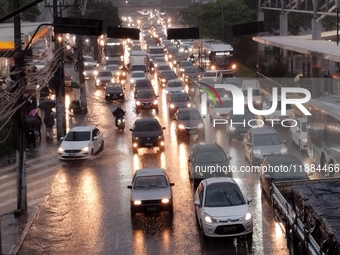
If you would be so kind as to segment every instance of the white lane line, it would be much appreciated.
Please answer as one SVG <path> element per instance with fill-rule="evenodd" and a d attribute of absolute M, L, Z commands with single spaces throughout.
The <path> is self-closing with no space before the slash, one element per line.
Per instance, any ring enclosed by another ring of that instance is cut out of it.
<path fill-rule="evenodd" d="M 115 250 L 118 250 L 119 246 L 119 235 L 116 235 L 115 246 Z"/>

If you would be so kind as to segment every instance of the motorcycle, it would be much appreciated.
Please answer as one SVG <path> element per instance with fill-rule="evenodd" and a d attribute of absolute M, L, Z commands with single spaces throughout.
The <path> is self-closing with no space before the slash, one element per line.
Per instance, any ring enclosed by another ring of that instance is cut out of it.
<path fill-rule="evenodd" d="M 124 131 L 125 127 L 125 120 L 123 116 L 119 116 L 121 117 L 117 117 L 116 123 L 116 127 L 120 130 Z"/>
<path fill-rule="evenodd" d="M 127 71 L 122 71 L 124 70 L 120 71 L 119 80 L 121 82 L 125 82 L 127 79 L 128 74 Z"/>

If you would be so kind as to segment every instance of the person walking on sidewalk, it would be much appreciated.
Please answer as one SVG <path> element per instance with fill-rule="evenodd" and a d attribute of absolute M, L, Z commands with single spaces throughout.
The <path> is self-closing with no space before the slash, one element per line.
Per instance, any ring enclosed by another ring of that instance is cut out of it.
<path fill-rule="evenodd" d="M 53 115 L 50 111 L 46 111 L 45 114 L 44 123 L 46 127 L 46 138 L 47 140 L 52 139 L 53 141 L 53 128 L 55 124 L 54 116 Z"/>
<path fill-rule="evenodd" d="M 36 150 L 36 140 L 37 134 L 34 134 L 38 131 L 32 126 L 29 126 L 29 127 L 26 131 L 28 145 L 27 143 L 27 150 L 30 150 L 32 146 L 33 150 Z"/>

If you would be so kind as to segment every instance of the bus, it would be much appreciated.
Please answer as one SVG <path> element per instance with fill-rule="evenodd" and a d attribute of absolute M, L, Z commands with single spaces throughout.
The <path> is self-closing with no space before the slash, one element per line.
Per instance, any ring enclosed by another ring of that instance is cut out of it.
<path fill-rule="evenodd" d="M 124 61 L 125 49 L 124 40 L 122 39 L 107 39 L 106 43 L 105 41 L 104 50 L 105 58 L 106 60 L 111 59 L 117 59 L 119 58 L 122 62 Z"/>
<path fill-rule="evenodd" d="M 326 96 L 316 99 L 312 99 L 309 103 L 308 109 L 311 115 L 307 117 L 307 150 L 308 156 L 313 160 L 315 170 L 318 170 L 326 176 L 332 177 L 339 171 L 340 155 L 340 98 L 333 96 Z"/>
<path fill-rule="evenodd" d="M 195 62 L 202 68 L 206 70 L 217 70 L 221 71 L 224 77 L 233 75 L 236 70 L 236 64 L 234 60 L 233 53 L 234 49 L 231 45 L 219 40 L 207 39 L 200 39 L 194 41 L 193 50 L 193 54 L 195 58 Z"/>

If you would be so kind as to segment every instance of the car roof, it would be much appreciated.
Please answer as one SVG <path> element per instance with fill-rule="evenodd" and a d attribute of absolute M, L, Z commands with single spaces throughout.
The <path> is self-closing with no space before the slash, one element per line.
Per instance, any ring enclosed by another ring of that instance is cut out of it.
<path fill-rule="evenodd" d="M 205 181 L 207 185 L 214 183 L 219 183 L 223 182 L 232 183 L 238 185 L 232 178 L 226 177 L 211 177 L 213 178 L 208 178 L 203 181 Z"/>
<path fill-rule="evenodd" d="M 138 119 L 134 122 L 136 123 L 143 122 L 155 122 L 159 123 L 159 122 L 156 118 L 148 117 L 144 117 L 140 119 Z"/>
<path fill-rule="evenodd" d="M 89 126 L 76 126 L 78 127 L 73 127 L 73 128 L 69 130 L 69 132 L 78 131 L 90 131 L 95 127 Z"/>
<path fill-rule="evenodd" d="M 180 108 L 179 107 L 178 112 L 187 112 L 198 111 L 199 112 L 197 108 Z"/>
<path fill-rule="evenodd" d="M 210 152 L 215 151 L 219 151 L 223 150 L 224 151 L 222 147 L 220 145 L 216 144 L 198 144 L 194 146 L 195 150 L 198 151 L 204 152 L 205 151 Z"/>
<path fill-rule="evenodd" d="M 179 82 L 183 83 L 184 82 L 180 79 L 171 79 L 167 82 L 170 83 L 175 82 Z"/>
<path fill-rule="evenodd" d="M 266 158 L 270 163 L 270 164 L 274 165 L 278 165 L 287 163 L 294 164 L 302 164 L 302 163 L 296 156 L 289 154 L 274 154 L 266 156 Z"/>
<path fill-rule="evenodd" d="M 269 134 L 267 133 L 272 134 L 277 133 L 277 132 L 274 128 L 270 127 L 253 127 L 249 130 L 254 134 Z"/>
<path fill-rule="evenodd" d="M 146 168 L 137 170 L 136 171 L 135 173 L 138 178 L 138 176 L 142 176 L 159 175 L 165 175 L 165 173 L 164 169 L 160 168 Z"/>

